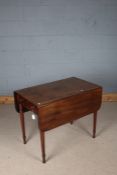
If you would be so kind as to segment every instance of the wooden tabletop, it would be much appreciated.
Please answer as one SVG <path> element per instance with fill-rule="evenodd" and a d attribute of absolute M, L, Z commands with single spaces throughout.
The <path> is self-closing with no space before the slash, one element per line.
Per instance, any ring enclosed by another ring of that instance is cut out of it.
<path fill-rule="evenodd" d="M 74 77 L 70 77 L 65 79 L 52 82 L 40 85 L 34 86 L 27 88 L 15 91 L 15 92 L 23 97 L 32 103 L 38 105 L 43 105 L 60 99 L 75 95 L 77 94 L 86 92 L 93 89 L 95 89 L 101 87 L 97 85 L 81 79 Z"/>

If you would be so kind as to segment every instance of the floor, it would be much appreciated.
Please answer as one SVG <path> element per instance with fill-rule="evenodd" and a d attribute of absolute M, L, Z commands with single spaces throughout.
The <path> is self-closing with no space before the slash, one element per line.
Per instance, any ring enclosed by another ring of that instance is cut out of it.
<path fill-rule="evenodd" d="M 50 175 L 99 175 L 117 175 L 117 102 L 112 102 L 110 103 L 103 103 L 103 104 L 98 114 L 97 132 L 97 136 L 94 140 L 91 136 L 92 134 L 92 115 L 87 116 L 74 122 L 73 125 L 69 124 L 59 127 L 50 131 L 46 132 L 46 150 L 47 164 L 42 164 L 41 160 L 40 139 L 36 120 L 32 120 L 30 112 L 26 113 L 25 117 L 26 121 L 26 125 L 27 139 L 28 141 L 26 145 L 23 144 L 20 130 L 20 126 L 18 114 L 16 112 L 13 105 L 0 105 L 0 175 Z"/>

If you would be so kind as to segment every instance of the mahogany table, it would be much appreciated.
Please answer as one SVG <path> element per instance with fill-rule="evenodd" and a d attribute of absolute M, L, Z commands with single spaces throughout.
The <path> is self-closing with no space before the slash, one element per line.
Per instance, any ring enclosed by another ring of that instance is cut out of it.
<path fill-rule="evenodd" d="M 97 85 L 78 78 L 72 77 L 56 81 L 49 83 L 35 86 L 15 91 L 14 93 L 15 105 L 16 110 L 20 113 L 20 117 L 22 132 L 23 139 L 24 145 L 26 142 L 25 126 L 24 117 L 24 112 L 31 111 L 33 111 L 38 117 L 38 124 L 40 132 L 41 145 L 42 155 L 42 162 L 44 163 L 46 162 L 45 155 L 45 140 L 44 135 L 45 131 L 47 131 L 57 127 L 64 124 L 68 123 L 85 116 L 91 113 L 93 113 L 93 138 L 95 138 L 96 130 L 96 126 L 97 112 L 101 105 L 102 97 L 102 87 Z"/>

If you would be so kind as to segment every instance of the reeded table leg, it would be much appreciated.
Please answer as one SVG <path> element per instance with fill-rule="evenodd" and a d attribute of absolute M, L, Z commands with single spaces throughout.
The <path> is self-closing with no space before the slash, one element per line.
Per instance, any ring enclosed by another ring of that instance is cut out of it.
<path fill-rule="evenodd" d="M 25 126 L 24 115 L 22 107 L 22 104 L 19 104 L 20 115 L 20 119 L 21 127 L 22 131 L 23 143 L 26 144 L 26 140 L 25 131 Z"/>
<path fill-rule="evenodd" d="M 93 117 L 93 138 L 95 138 L 96 134 L 96 129 L 97 117 L 97 112 L 98 111 L 94 112 Z"/>
<path fill-rule="evenodd" d="M 45 156 L 45 132 L 40 130 L 40 134 L 41 144 L 42 158 L 42 162 L 45 163 L 46 163 Z"/>
<path fill-rule="evenodd" d="M 40 125 L 39 116 L 38 119 L 38 126 L 40 133 L 41 149 L 42 155 L 42 162 L 45 163 L 46 163 L 45 154 L 45 132 L 40 129 Z"/>

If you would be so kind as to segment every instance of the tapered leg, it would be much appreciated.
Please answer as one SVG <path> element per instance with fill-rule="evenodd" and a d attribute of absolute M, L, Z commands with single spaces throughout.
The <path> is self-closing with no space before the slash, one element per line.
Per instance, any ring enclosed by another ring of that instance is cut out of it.
<path fill-rule="evenodd" d="M 45 132 L 40 130 L 40 134 L 41 144 L 42 158 L 42 162 L 45 163 L 46 163 L 45 156 Z"/>
<path fill-rule="evenodd" d="M 73 124 L 73 121 L 69 122 L 72 124 Z"/>
<path fill-rule="evenodd" d="M 94 112 L 93 117 L 93 138 L 97 137 L 96 136 L 96 129 L 97 117 L 97 112 Z"/>
<path fill-rule="evenodd" d="M 19 104 L 20 115 L 20 119 L 21 127 L 22 131 L 23 143 L 26 144 L 26 139 L 25 130 L 25 126 L 24 115 L 23 111 L 22 106 L 23 105 Z"/>

